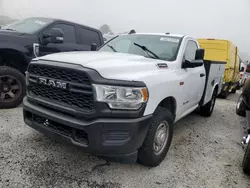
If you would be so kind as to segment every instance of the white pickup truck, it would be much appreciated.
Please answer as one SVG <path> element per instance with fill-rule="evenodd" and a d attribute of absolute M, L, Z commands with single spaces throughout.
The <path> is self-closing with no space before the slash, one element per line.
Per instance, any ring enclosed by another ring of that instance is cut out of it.
<path fill-rule="evenodd" d="M 30 64 L 26 73 L 27 87 L 27 95 L 23 101 L 24 122 L 31 127 L 49 136 L 61 138 L 86 149 L 90 153 L 102 156 L 137 160 L 145 166 L 158 166 L 165 157 L 169 149 L 173 134 L 173 124 L 200 107 L 200 114 L 207 117 L 212 114 L 217 96 L 221 89 L 225 67 L 224 63 L 204 60 L 204 50 L 199 48 L 198 42 L 192 37 L 180 35 L 166 34 L 140 34 L 136 33 L 116 37 L 95 51 L 85 52 L 70 52 L 53 54 L 34 59 Z"/>

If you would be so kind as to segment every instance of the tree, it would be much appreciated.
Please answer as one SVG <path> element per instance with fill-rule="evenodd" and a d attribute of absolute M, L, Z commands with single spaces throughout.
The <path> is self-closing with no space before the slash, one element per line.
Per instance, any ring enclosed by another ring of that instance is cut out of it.
<path fill-rule="evenodd" d="M 106 24 L 102 25 L 99 29 L 103 34 L 107 34 L 112 32 L 110 26 Z"/>

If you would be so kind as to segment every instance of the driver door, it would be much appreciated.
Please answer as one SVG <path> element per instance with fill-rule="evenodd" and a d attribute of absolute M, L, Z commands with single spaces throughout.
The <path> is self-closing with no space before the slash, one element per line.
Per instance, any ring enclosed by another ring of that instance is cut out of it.
<path fill-rule="evenodd" d="M 198 66 L 200 67 L 190 68 L 184 68 L 182 69 L 183 81 L 183 103 L 183 107 L 184 113 L 188 112 L 191 109 L 198 105 L 202 97 L 205 85 L 205 78 L 206 78 L 205 74 L 205 70 L 204 66 Z M 188 60 L 186 61 L 191 61 L 195 60 L 196 51 L 198 47 L 197 43 L 193 40 L 187 40 L 185 52 L 184 54 L 183 61 Z"/>

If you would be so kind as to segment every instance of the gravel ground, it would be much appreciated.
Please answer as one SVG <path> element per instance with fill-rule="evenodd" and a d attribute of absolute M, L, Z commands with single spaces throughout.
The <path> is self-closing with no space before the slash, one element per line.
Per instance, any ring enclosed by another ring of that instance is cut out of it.
<path fill-rule="evenodd" d="M 106 161 L 83 152 L 81 149 L 52 140 L 24 125 L 22 118 L 22 111 L 21 107 L 9 110 L 0 110 L 0 187 L 9 187 L 13 188 L 26 187 L 90 187 L 105 188 L 126 187 L 149 188 L 153 187 L 176 188 L 216 188 L 220 187 L 231 188 L 245 188 L 250 187 L 250 177 L 245 176 L 242 172 L 242 168 L 241 163 L 243 158 L 244 152 L 240 145 L 241 139 L 244 134 L 244 128 L 245 120 L 235 114 L 235 104 L 239 94 L 229 96 L 229 100 L 218 99 L 216 105 L 213 115 L 209 118 L 204 118 L 194 113 L 180 121 L 176 124 L 173 142 L 166 158 L 161 165 L 155 168 L 147 168 L 137 164 L 123 164 Z"/>

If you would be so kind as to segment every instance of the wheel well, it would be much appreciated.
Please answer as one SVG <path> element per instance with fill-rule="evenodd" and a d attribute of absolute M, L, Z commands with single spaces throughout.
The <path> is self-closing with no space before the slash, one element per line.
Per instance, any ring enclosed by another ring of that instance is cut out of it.
<path fill-rule="evenodd" d="M 26 62 L 22 53 L 16 50 L 10 49 L 0 49 L 0 66 L 6 66 L 14 68 L 18 70 L 24 74 L 27 68 L 28 63 Z"/>
<path fill-rule="evenodd" d="M 174 118 L 176 114 L 176 101 L 174 97 L 168 97 L 166 98 L 160 102 L 161 103 L 157 106 L 160 106 L 169 110 L 171 110 L 169 111 L 173 114 Z"/>

